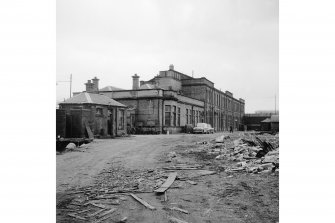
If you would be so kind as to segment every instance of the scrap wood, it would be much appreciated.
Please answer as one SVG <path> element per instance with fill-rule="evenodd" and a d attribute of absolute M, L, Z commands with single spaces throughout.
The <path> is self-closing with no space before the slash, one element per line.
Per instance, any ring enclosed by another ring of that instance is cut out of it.
<path fill-rule="evenodd" d="M 156 208 L 152 206 L 145 201 L 141 199 L 135 195 L 131 193 L 129 195 L 131 196 L 140 203 L 146 207 L 152 210 L 155 210 Z"/>
<path fill-rule="evenodd" d="M 111 215 L 108 215 L 94 222 L 95 223 L 99 223 L 104 221 L 111 217 Z"/>
<path fill-rule="evenodd" d="M 170 217 L 169 220 L 174 223 L 188 223 L 188 222 L 178 219 L 174 217 Z"/>
<path fill-rule="evenodd" d="M 173 172 L 172 174 L 171 172 L 168 178 L 163 185 L 159 188 L 155 190 L 154 191 L 158 193 L 162 193 L 166 191 L 172 184 L 177 176 L 177 172 Z"/>
<path fill-rule="evenodd" d="M 193 185 L 197 185 L 197 182 L 192 181 L 190 180 L 185 181 Z"/>
<path fill-rule="evenodd" d="M 170 207 L 170 210 L 174 210 L 182 212 L 186 214 L 188 214 L 190 213 L 186 210 L 176 207 L 172 207 L 171 209 Z"/>
<path fill-rule="evenodd" d="M 244 159 L 257 159 L 257 157 L 251 157 L 243 156 Z"/>
<path fill-rule="evenodd" d="M 245 167 L 243 167 L 239 168 L 232 169 L 229 171 L 241 171 L 245 169 Z"/>
<path fill-rule="evenodd" d="M 99 195 L 100 196 L 96 196 L 95 199 L 119 199 L 119 197 L 114 195 L 109 196 Z"/>
<path fill-rule="evenodd" d="M 197 170 L 196 172 L 192 174 L 192 173 L 188 175 L 188 178 L 196 178 L 202 176 L 215 174 L 216 172 L 217 171 L 202 170 Z"/>
<path fill-rule="evenodd" d="M 118 220 L 118 223 L 122 223 L 127 221 L 127 217 L 122 218 L 119 222 Z"/>
<path fill-rule="evenodd" d="M 184 166 L 186 167 L 180 166 L 181 167 L 175 166 L 171 166 L 173 167 L 163 167 L 163 169 L 168 170 L 195 170 L 199 168 L 196 167 L 190 167 Z"/>
<path fill-rule="evenodd" d="M 103 209 L 101 209 L 91 214 L 86 215 L 89 217 L 91 217 L 95 216 L 105 210 Z"/>
<path fill-rule="evenodd" d="M 131 190 L 119 190 L 117 191 L 109 191 L 104 194 L 122 194 L 137 193 L 151 193 L 155 191 L 147 191 Z"/>
<path fill-rule="evenodd" d="M 90 211 L 88 210 L 84 210 L 82 211 L 77 212 L 79 213 L 84 213 Z"/>
<path fill-rule="evenodd" d="M 109 210 L 108 210 L 103 213 L 102 213 L 97 217 L 100 218 L 101 218 L 109 214 L 114 212 L 114 211 L 117 209 L 113 208 Z"/>
<path fill-rule="evenodd" d="M 85 126 L 89 139 L 94 139 L 94 137 L 93 133 L 90 128 L 86 120 L 85 125 Z"/>
<path fill-rule="evenodd" d="M 164 194 L 164 201 L 167 201 L 168 200 L 167 195 L 167 191 L 165 191 Z"/>
<path fill-rule="evenodd" d="M 88 203 L 96 207 L 98 207 L 104 209 L 106 209 L 106 206 L 100 204 L 96 204 L 92 202 Z"/>
<path fill-rule="evenodd" d="M 81 217 L 73 213 L 69 213 L 68 216 L 79 219 L 84 220 L 86 220 L 86 218 Z"/>
<path fill-rule="evenodd" d="M 68 192 L 67 195 L 77 194 L 81 193 L 85 193 L 85 191 L 76 191 L 74 192 Z"/>

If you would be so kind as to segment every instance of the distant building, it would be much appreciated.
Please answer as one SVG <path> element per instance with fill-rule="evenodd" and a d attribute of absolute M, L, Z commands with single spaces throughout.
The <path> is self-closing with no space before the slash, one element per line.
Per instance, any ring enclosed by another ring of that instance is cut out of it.
<path fill-rule="evenodd" d="M 86 87 L 86 92 L 103 94 L 123 104 L 128 106 L 131 110 L 127 118 L 129 128 L 135 127 L 144 131 L 167 132 L 181 132 L 186 125 L 190 125 L 195 126 L 197 123 L 204 122 L 211 124 L 216 131 L 222 131 L 227 130 L 231 127 L 236 130 L 242 128 L 242 119 L 245 109 L 245 100 L 234 98 L 232 93 L 228 91 L 223 92 L 214 87 L 214 83 L 203 77 L 199 78 L 195 78 L 182 73 L 175 70 L 173 65 L 169 65 L 169 70 L 160 71 L 158 75 L 148 81 L 139 81 L 140 76 L 136 74 L 132 77 L 132 90 L 121 90 L 114 87 L 113 88 L 105 87 L 99 90 L 99 79 L 95 78 L 85 83 Z"/>
<path fill-rule="evenodd" d="M 59 103 L 59 110 L 57 110 L 57 118 L 56 123 L 57 131 L 57 135 L 67 138 L 81 138 L 88 137 L 86 126 L 88 126 L 94 135 L 103 137 L 112 136 L 116 136 L 126 134 L 126 106 L 106 96 L 98 94 L 84 92 L 75 95 L 74 97 L 68 99 L 63 102 Z"/>
<path fill-rule="evenodd" d="M 279 115 L 271 115 L 271 113 L 256 113 L 252 114 L 245 114 L 245 116 L 243 118 L 244 125 L 246 126 L 246 130 L 265 131 L 279 132 Z"/>

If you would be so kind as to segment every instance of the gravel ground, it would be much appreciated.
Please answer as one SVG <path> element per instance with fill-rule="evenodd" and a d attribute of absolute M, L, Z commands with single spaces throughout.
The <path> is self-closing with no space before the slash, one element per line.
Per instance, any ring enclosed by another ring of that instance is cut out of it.
<path fill-rule="evenodd" d="M 127 222 L 169 222 L 169 218 L 174 217 L 187 222 L 279 222 L 279 172 L 269 174 L 227 173 L 216 163 L 212 162 L 213 157 L 201 156 L 183 153 L 183 151 L 201 146 L 195 142 L 209 141 L 225 133 L 216 133 L 209 135 L 194 135 L 190 134 L 168 135 L 146 135 L 125 137 L 114 139 L 96 140 L 85 148 L 57 155 L 57 222 L 94 222 L 106 218 L 103 222 L 120 222 L 122 218 L 127 217 Z M 202 165 L 201 169 L 217 171 L 214 175 L 197 176 L 197 170 L 176 170 L 179 178 L 175 181 L 167 192 L 167 202 L 164 195 L 156 194 L 151 191 L 164 182 L 169 173 L 164 167 L 182 164 L 193 165 Z M 137 191 L 136 195 L 154 206 L 156 210 L 147 209 L 127 194 L 114 193 L 119 190 L 128 191 Z M 102 217 L 98 217 L 107 211 L 91 204 L 103 205 L 108 210 L 115 209 L 115 211 Z M 189 211 L 189 214 L 170 209 L 174 207 Z M 229 136 L 233 138 L 238 138 L 240 133 L 236 132 Z M 172 151 L 177 155 L 172 158 L 168 156 Z M 101 212 L 92 217 L 92 215 L 100 210 Z"/>

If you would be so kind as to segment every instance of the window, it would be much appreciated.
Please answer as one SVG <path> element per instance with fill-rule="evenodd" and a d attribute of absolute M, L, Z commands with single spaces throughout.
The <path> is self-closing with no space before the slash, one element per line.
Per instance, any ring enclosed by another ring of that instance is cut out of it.
<path fill-rule="evenodd" d="M 103 108 L 96 108 L 96 115 L 103 115 Z"/>
<path fill-rule="evenodd" d="M 195 124 L 195 111 L 193 109 L 192 116 L 193 114 L 192 120 L 192 124 Z"/>
<path fill-rule="evenodd" d="M 189 124 L 192 124 L 192 120 L 191 115 L 192 117 L 191 109 L 189 109 Z"/>
<path fill-rule="evenodd" d="M 188 116 L 189 112 L 187 108 L 186 111 L 186 124 L 190 124 L 189 123 L 188 117 L 190 116 Z"/>
<path fill-rule="evenodd" d="M 197 111 L 196 114 L 197 119 L 196 121 L 198 124 L 199 120 L 199 113 L 201 112 Z"/>
<path fill-rule="evenodd" d="M 120 117 L 119 120 L 119 128 L 120 130 L 124 129 L 124 122 L 125 118 L 124 120 L 125 111 L 123 110 L 119 110 Z"/>
<path fill-rule="evenodd" d="M 173 126 L 176 126 L 176 106 L 173 106 Z"/>
<path fill-rule="evenodd" d="M 180 107 L 178 107 L 178 115 L 177 122 L 177 126 L 180 126 L 180 110 L 181 112 Z"/>
<path fill-rule="evenodd" d="M 171 124 L 171 106 L 169 105 L 165 105 L 165 124 L 166 126 L 170 126 Z"/>

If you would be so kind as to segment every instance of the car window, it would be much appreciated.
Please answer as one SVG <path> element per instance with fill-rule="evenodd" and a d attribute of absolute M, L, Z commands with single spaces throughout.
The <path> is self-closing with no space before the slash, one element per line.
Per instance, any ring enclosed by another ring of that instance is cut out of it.
<path fill-rule="evenodd" d="M 206 127 L 206 124 L 204 123 L 199 123 L 198 122 L 197 127 Z"/>

